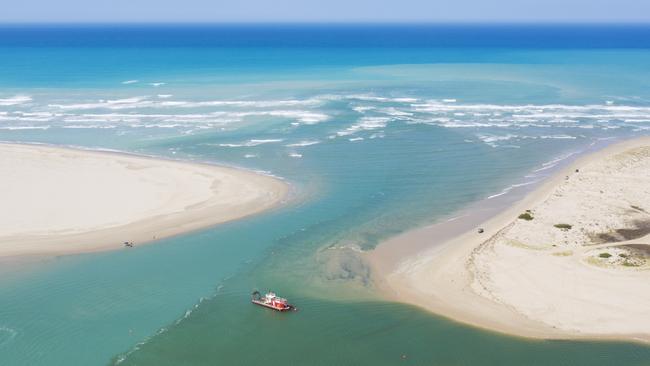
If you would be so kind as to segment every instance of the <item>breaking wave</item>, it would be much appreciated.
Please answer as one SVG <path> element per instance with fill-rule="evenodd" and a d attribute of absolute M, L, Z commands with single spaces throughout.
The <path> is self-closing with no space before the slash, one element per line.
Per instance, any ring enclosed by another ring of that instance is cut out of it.
<path fill-rule="evenodd" d="M 489 196 L 485 199 L 492 199 L 497 197 L 502 196 L 508 193 L 514 189 L 517 188 L 534 184 L 538 182 L 539 181 L 529 181 L 525 182 L 516 184 L 513 184 L 507 187 L 500 192 Z"/>
<path fill-rule="evenodd" d="M 365 131 L 378 129 L 385 128 L 392 118 L 386 117 L 362 117 L 358 123 L 354 124 L 347 128 L 342 130 L 335 133 L 339 136 L 346 136 L 354 134 L 361 131 Z"/>
<path fill-rule="evenodd" d="M 10 106 L 22 104 L 33 101 L 31 97 L 26 95 L 17 95 L 12 97 L 6 98 L 0 98 L 0 106 Z"/>
<path fill-rule="evenodd" d="M 320 143 L 320 141 L 316 140 L 306 140 L 295 143 L 293 143 L 285 145 L 285 146 L 290 147 L 301 147 L 314 145 Z"/>
<path fill-rule="evenodd" d="M 281 142 L 284 140 L 280 139 L 252 139 L 242 143 L 222 143 L 218 144 L 218 146 L 223 147 L 251 147 L 260 145 L 264 144 Z"/>
<path fill-rule="evenodd" d="M 176 129 L 186 135 L 205 129 L 235 129 L 255 123 L 286 123 L 290 129 L 327 122 L 335 126 L 322 135 L 310 136 L 304 140 L 290 143 L 286 147 L 301 147 L 315 144 L 326 138 L 344 137 L 358 141 L 357 137 L 372 139 L 385 137 L 392 125 L 428 125 L 452 129 L 463 129 L 466 140 L 477 141 L 496 148 L 520 148 L 522 141 L 550 139 L 579 139 L 588 130 L 606 130 L 626 128 L 631 131 L 650 131 L 650 107 L 641 105 L 619 105 L 610 100 L 599 104 L 574 105 L 566 104 L 520 104 L 464 103 L 454 98 L 429 99 L 406 96 L 385 96 L 374 94 L 324 94 L 301 98 L 246 100 L 189 100 L 175 99 L 172 94 L 144 95 L 84 101 L 52 101 L 39 105 L 33 103 L 32 96 L 21 95 L 0 99 L 0 121 L 4 130 L 20 130 L 57 128 L 78 129 L 145 128 Z M 223 143 L 222 147 L 256 146 L 260 142 L 248 141 L 240 143 Z M 32 110 L 12 112 L 11 107 L 27 103 Z M 358 116 L 351 122 L 341 124 L 346 121 L 338 116 Z"/>

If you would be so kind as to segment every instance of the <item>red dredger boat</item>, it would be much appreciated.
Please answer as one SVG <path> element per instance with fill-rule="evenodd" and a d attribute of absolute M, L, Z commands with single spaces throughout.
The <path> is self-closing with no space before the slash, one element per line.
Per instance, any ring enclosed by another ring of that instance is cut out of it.
<path fill-rule="evenodd" d="M 294 306 L 288 303 L 286 299 L 278 297 L 274 292 L 268 292 L 263 297 L 259 291 L 254 291 L 252 294 L 252 303 L 262 306 L 270 308 L 277 311 L 282 311 L 297 310 Z"/>

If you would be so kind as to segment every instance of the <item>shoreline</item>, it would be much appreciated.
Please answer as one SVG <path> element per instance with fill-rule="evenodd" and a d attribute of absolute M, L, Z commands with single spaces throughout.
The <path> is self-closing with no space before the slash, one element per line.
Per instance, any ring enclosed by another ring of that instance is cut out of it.
<path fill-rule="evenodd" d="M 461 223 L 468 208 L 461 210 L 456 219 L 412 230 L 384 241 L 375 250 L 362 254 L 371 269 L 373 281 L 380 295 L 392 301 L 409 303 L 455 321 L 491 331 L 517 336 L 542 339 L 601 339 L 650 342 L 650 334 L 595 334 L 561 329 L 524 315 L 511 306 L 477 293 L 471 286 L 477 281 L 477 274 L 468 269 L 468 265 L 474 266 L 475 257 L 485 243 L 498 236 L 516 222 L 517 215 L 544 202 L 576 169 L 615 153 L 619 153 L 640 145 L 650 146 L 650 137 L 642 137 L 612 143 L 593 152 L 584 151 L 553 174 L 545 178 L 522 198 L 518 199 L 506 208 L 469 229 Z M 469 209 L 480 210 L 483 199 L 476 204 L 468 205 Z M 479 226 L 486 231 L 482 234 L 476 233 Z M 445 236 L 444 230 L 454 234 Z"/>
<path fill-rule="evenodd" d="M 268 171 L 249 168 L 223 162 L 214 162 L 206 160 L 191 160 L 179 158 L 175 158 L 170 156 L 162 156 L 126 151 L 115 149 L 96 147 L 90 147 L 72 144 L 60 145 L 50 143 L 13 140 L 0 140 L 0 146 L 5 145 L 12 145 L 32 147 L 41 147 L 59 149 L 66 149 L 83 152 L 100 153 L 105 153 L 120 156 L 146 159 L 150 159 L 175 163 L 182 163 L 186 164 L 231 169 L 260 175 L 275 179 L 280 181 L 285 182 L 285 178 L 280 176 L 274 175 Z M 287 188 L 288 195 L 291 195 L 292 185 L 286 182 Z"/>
<path fill-rule="evenodd" d="M 126 241 L 141 245 L 254 215 L 276 207 L 286 201 L 291 187 L 282 179 L 250 170 L 201 162 L 190 162 L 124 152 L 59 146 L 47 144 L 13 143 L 1 142 L 0 149 L 4 150 L 0 160 L 0 168 L 18 175 L 1 184 L 7 209 L 0 230 L 0 259 L 4 261 L 120 249 Z"/>

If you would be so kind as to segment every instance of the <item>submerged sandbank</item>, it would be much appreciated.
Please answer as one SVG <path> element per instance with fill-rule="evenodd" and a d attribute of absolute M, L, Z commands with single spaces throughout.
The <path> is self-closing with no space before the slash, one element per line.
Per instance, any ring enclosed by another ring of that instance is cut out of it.
<path fill-rule="evenodd" d="M 646 315 L 650 304 L 650 175 L 650 138 L 645 137 L 616 144 L 574 161 L 520 201 L 480 225 L 485 231 L 478 234 L 477 227 L 442 243 L 436 239 L 440 225 L 418 229 L 388 240 L 366 256 L 371 266 L 376 284 L 391 299 L 411 303 L 464 323 L 511 334 L 539 338 L 611 338 L 650 341 L 650 318 Z"/>
<path fill-rule="evenodd" d="M 257 213 L 275 206 L 283 200 L 288 190 L 287 184 L 276 178 L 240 169 L 143 157 L 119 153 L 92 151 L 37 145 L 7 144 L 1 143 L 0 148 L 0 199 L 3 207 L 0 213 L 0 257 L 63 254 L 122 248 L 125 241 L 139 244 L 210 226 Z"/>

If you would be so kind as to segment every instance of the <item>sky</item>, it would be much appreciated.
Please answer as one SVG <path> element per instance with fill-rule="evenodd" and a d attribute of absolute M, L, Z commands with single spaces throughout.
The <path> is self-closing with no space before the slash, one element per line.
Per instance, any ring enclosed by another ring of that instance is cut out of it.
<path fill-rule="evenodd" d="M 231 0 L 227 1 L 221 0 L 0 0 L 0 23 L 39 22 L 206 22 L 634 22 L 650 23 L 650 0 Z"/>

